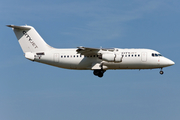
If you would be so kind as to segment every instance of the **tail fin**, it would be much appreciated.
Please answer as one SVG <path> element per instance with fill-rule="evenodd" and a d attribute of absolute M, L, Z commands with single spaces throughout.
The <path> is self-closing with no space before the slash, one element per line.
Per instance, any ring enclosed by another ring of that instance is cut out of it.
<path fill-rule="evenodd" d="M 52 48 L 52 47 L 49 46 L 42 38 L 35 29 L 31 26 L 22 26 L 6 25 L 9 27 L 13 28 L 15 34 L 23 51 L 24 53 L 29 52 L 39 52 L 48 50 Z"/>

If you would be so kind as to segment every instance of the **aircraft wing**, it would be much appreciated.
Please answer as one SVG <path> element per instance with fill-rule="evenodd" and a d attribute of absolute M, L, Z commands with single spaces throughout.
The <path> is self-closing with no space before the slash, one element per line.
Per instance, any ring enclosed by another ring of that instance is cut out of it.
<path fill-rule="evenodd" d="M 114 51 L 114 49 L 110 49 L 98 48 L 93 48 L 83 47 L 81 46 L 76 48 L 79 48 L 76 50 L 78 54 L 79 53 L 82 55 L 91 55 L 98 54 L 99 51 Z"/>

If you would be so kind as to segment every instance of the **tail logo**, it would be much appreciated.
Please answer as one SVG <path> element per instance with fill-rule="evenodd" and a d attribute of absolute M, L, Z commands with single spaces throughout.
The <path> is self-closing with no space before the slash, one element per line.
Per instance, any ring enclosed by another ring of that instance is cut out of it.
<path fill-rule="evenodd" d="M 26 37 L 30 43 L 31 43 L 34 48 L 38 48 L 38 47 L 34 41 L 32 39 L 27 33 L 28 32 L 24 31 L 22 32 L 25 37 L 26 35 Z"/>

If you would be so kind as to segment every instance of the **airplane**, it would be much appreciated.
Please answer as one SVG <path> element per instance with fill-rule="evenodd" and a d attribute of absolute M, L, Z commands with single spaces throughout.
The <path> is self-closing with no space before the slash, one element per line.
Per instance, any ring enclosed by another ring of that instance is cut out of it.
<path fill-rule="evenodd" d="M 160 72 L 161 76 L 164 73 L 162 69 L 166 67 L 176 64 L 173 61 L 163 56 L 158 52 L 154 50 L 150 49 L 129 49 L 113 48 L 109 49 L 103 48 L 92 48 L 80 46 L 80 47 L 68 49 L 60 49 L 52 47 L 45 42 L 35 29 L 34 27 L 26 25 L 24 26 L 7 25 L 7 27 L 11 27 L 13 30 L 24 53 L 26 59 L 37 62 L 42 63 L 53 66 L 67 69 L 82 70 L 92 70 L 94 75 L 99 77 L 103 77 L 104 73 L 106 70 L 129 69 L 152 69 L 161 68 Z"/>

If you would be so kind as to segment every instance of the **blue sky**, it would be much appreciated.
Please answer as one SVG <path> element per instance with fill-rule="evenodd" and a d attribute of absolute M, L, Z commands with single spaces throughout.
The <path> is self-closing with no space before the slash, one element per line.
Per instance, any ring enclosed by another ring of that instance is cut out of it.
<path fill-rule="evenodd" d="M 179 54 L 180 48 L 180 1 L 176 0 L 128 0 L 124 1 L 114 0 L 93 0 L 89 1 L 79 0 L 75 1 L 69 0 L 64 1 L 60 0 L 51 1 L 43 0 L 33 0 L 29 1 L 23 0 L 8 0 L 4 1 L 0 1 L 0 38 L 1 56 L 0 69 L 1 73 L 0 78 L 0 119 L 5 120 L 38 120 L 40 119 L 47 120 L 51 119 L 56 120 L 93 120 L 107 120 L 111 119 L 136 120 L 144 119 L 149 120 L 167 120 L 171 119 L 176 120 L 180 119 L 179 110 L 180 112 L 180 83 L 179 64 L 180 58 Z M 102 79 L 94 76 L 91 71 L 83 71 L 67 70 L 29 61 L 24 58 L 23 53 L 12 30 L 6 27 L 7 24 L 22 25 L 29 25 L 34 26 L 47 43 L 54 47 L 61 48 L 74 48 L 80 46 L 113 48 L 111 47 L 124 48 L 148 48 L 156 50 L 176 63 L 175 65 L 164 69 L 164 75 L 159 75 L 159 69 L 153 70 L 111 70 L 107 71 Z"/>

